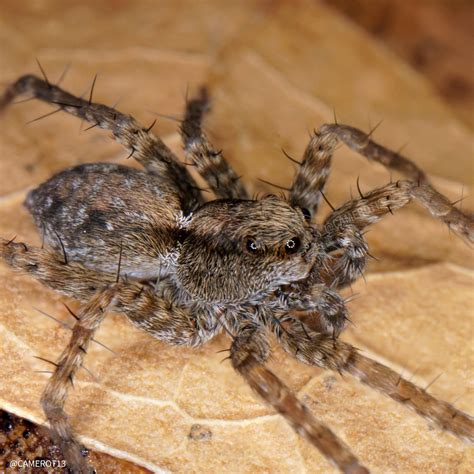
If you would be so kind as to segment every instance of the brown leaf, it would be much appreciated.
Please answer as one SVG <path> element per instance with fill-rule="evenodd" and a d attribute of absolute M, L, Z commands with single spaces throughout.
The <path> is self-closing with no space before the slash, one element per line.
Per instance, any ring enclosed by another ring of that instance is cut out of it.
<path fill-rule="evenodd" d="M 119 108 L 150 124 L 155 117 L 149 111 L 180 115 L 187 86 L 192 91 L 203 82 L 211 84 L 213 109 L 205 127 L 253 191 L 270 190 L 257 177 L 288 186 L 294 167 L 281 153 L 280 147 L 299 158 L 308 140 L 308 131 L 332 119 L 334 106 L 339 120 L 365 129 L 384 118 L 375 139 L 395 149 L 409 141 L 406 153 L 430 173 L 436 186 L 454 200 L 470 193 L 472 136 L 435 94 L 426 81 L 342 17 L 315 2 L 210 2 L 83 2 L 68 5 L 58 0 L 32 4 L 21 12 L 17 2 L 4 2 L 0 28 L 5 56 L 4 81 L 10 81 L 34 67 L 34 57 L 39 57 L 48 74 L 57 78 L 66 62 L 74 64 L 63 86 L 77 93 L 87 92 L 95 72 L 100 71 L 94 99 L 111 105 L 122 95 Z M 73 424 L 88 446 L 157 471 L 192 472 L 332 472 L 328 462 L 257 398 L 216 351 L 230 347 L 223 335 L 199 350 L 169 347 L 127 324 L 120 315 L 109 315 L 96 336 L 117 354 L 93 344 L 85 362 L 98 381 L 82 370 L 66 405 Z M 382 260 L 372 264 L 366 281 L 353 286 L 359 298 L 350 304 L 355 324 L 342 337 L 381 360 L 425 386 L 440 373 L 444 373 L 429 391 L 449 401 L 461 396 L 457 405 L 472 414 L 472 316 L 472 250 L 414 204 L 381 222 L 368 234 L 372 253 Z M 374 472 L 467 472 L 473 469 L 472 448 L 433 427 L 402 407 L 348 378 L 300 365 L 276 347 L 271 366 L 304 399 L 313 412 L 336 431 Z M 126 154 L 97 129 L 78 134 L 80 123 L 60 113 L 26 127 L 23 123 L 52 109 L 42 104 L 31 102 L 10 108 L 2 119 L 0 175 L 0 235 L 39 245 L 41 240 L 22 204 L 26 190 L 62 168 L 84 161 L 121 160 Z M 44 363 L 32 356 L 55 359 L 68 341 L 68 331 L 34 310 L 34 306 L 64 321 L 69 320 L 61 298 L 32 280 L 2 265 L 0 269 L 0 407 L 39 423 L 45 421 L 38 401 L 46 382 Z M 389 173 L 342 148 L 337 154 L 327 194 L 338 205 L 348 199 L 359 174 L 365 190 L 389 181 Z M 156 129 L 177 150 L 176 123 L 160 119 Z M 474 208 L 472 199 L 463 202 L 463 208 Z"/>

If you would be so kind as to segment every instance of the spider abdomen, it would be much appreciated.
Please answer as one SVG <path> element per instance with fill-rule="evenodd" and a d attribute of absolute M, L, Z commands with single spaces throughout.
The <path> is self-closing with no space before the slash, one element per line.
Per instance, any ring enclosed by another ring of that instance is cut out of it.
<path fill-rule="evenodd" d="M 157 183 L 151 174 L 129 167 L 106 163 L 80 165 L 60 172 L 28 194 L 25 204 L 33 216 L 36 224 L 48 244 L 65 253 L 65 258 L 81 262 L 91 268 L 112 273 L 117 271 L 119 255 L 122 247 L 122 271 L 131 277 L 142 278 L 154 278 L 167 267 L 175 246 L 180 208 L 178 200 Z"/>

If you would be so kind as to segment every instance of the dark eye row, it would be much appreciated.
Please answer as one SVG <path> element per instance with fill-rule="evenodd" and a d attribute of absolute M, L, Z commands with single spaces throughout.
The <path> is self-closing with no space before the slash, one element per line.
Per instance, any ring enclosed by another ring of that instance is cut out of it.
<path fill-rule="evenodd" d="M 252 253 L 258 251 L 258 247 L 256 243 L 253 239 L 248 239 L 246 245 L 247 250 Z"/>
<path fill-rule="evenodd" d="M 290 254 L 293 253 L 297 252 L 301 245 L 301 241 L 298 237 L 294 237 L 286 242 L 285 247 L 285 251 Z"/>
<path fill-rule="evenodd" d="M 301 245 L 301 241 L 299 237 L 294 237 L 288 240 L 285 244 L 285 253 L 290 254 L 296 253 L 299 249 Z M 254 239 L 248 238 L 246 244 L 247 250 L 251 253 L 256 253 L 259 249 L 257 244 Z"/>
<path fill-rule="evenodd" d="M 306 208 L 301 208 L 301 210 L 306 221 L 311 221 L 311 215 L 310 211 Z"/>

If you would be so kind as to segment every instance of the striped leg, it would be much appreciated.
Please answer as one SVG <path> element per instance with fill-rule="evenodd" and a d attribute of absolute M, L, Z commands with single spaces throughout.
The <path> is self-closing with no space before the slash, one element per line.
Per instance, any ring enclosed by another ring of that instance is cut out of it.
<path fill-rule="evenodd" d="M 295 431 L 311 443 L 331 462 L 338 466 L 342 472 L 354 474 L 363 474 L 368 473 L 367 469 L 360 465 L 357 459 L 352 453 L 347 445 L 341 440 L 326 426 L 314 417 L 305 405 L 301 403 L 284 383 L 274 374 L 263 365 L 269 356 L 269 349 L 265 334 L 250 328 L 241 330 L 235 338 L 231 348 L 231 360 L 235 369 L 245 379 L 252 389 L 288 421 Z"/>
<path fill-rule="evenodd" d="M 404 206 L 414 199 L 429 211 L 432 216 L 447 224 L 449 228 L 470 242 L 474 242 L 474 217 L 463 213 L 453 206 L 447 198 L 439 193 L 430 185 L 426 183 L 419 184 L 407 180 L 389 184 L 368 193 L 362 198 L 350 201 L 329 215 L 324 224 L 322 234 L 322 238 L 327 252 L 342 249 L 343 253 L 338 257 L 332 271 L 334 281 L 338 281 L 338 286 L 344 286 L 360 276 L 365 264 L 368 253 L 368 247 L 362 235 L 363 230 L 368 226 L 377 222 L 384 216 Z"/>
<path fill-rule="evenodd" d="M 82 365 L 88 346 L 92 340 L 95 333 L 105 316 L 105 312 L 110 305 L 116 292 L 115 287 L 110 287 L 97 293 L 77 316 L 78 320 L 72 330 L 72 335 L 69 343 L 61 355 L 56 365 L 56 369 L 47 384 L 41 399 L 41 403 L 49 423 L 52 437 L 55 443 L 59 446 L 71 472 L 84 474 L 95 472 L 82 454 L 82 448 L 73 431 L 64 408 L 70 383 L 73 384 L 73 379 L 76 372 Z"/>
<path fill-rule="evenodd" d="M 474 442 L 474 418 L 451 405 L 430 395 L 427 391 L 406 380 L 393 370 L 386 366 L 360 354 L 354 347 L 339 340 L 333 340 L 330 336 L 314 332 L 303 326 L 299 320 L 289 318 L 283 323 L 285 331 L 281 331 L 277 325 L 274 329 L 285 350 L 302 362 L 306 364 L 350 374 L 363 383 L 404 405 L 412 409 L 421 416 L 433 422 L 440 428 L 449 432 L 462 439 Z"/>
<path fill-rule="evenodd" d="M 248 195 L 246 190 L 240 179 L 230 165 L 223 156 L 222 151 L 215 150 L 209 142 L 202 130 L 202 121 L 205 113 L 209 106 L 209 101 L 206 89 L 202 89 L 199 96 L 188 101 L 184 120 L 181 127 L 181 133 L 184 144 L 186 157 L 190 159 L 200 174 L 207 182 L 212 190 L 218 198 L 227 199 L 248 199 Z"/>
<path fill-rule="evenodd" d="M 221 328 L 217 323 L 213 313 L 190 306 L 185 308 L 175 304 L 165 296 L 161 297 L 158 289 L 165 294 L 167 290 L 164 282 L 157 288 L 152 288 L 134 281 L 120 281 L 120 289 L 115 296 L 113 308 L 124 314 L 131 323 L 158 339 L 171 344 L 197 347 L 215 335 Z M 90 301 L 96 293 L 115 284 L 116 275 L 94 271 L 72 261 L 65 263 L 63 259 L 51 250 L 29 247 L 22 243 L 6 242 L 0 238 L 0 257 L 16 271 L 23 271 L 47 286 L 65 295 L 84 302 Z"/>
<path fill-rule="evenodd" d="M 291 205 L 300 207 L 306 211 L 309 216 L 313 217 L 317 212 L 320 202 L 330 170 L 331 159 L 337 144 L 337 138 L 332 134 L 324 134 L 319 132 L 315 132 L 310 141 L 304 153 L 303 159 L 299 167 L 294 181 L 291 188 L 289 198 Z"/>
<path fill-rule="evenodd" d="M 113 108 L 77 97 L 48 82 L 33 75 L 25 75 L 7 88 L 0 100 L 0 112 L 8 106 L 17 96 L 25 94 L 43 101 L 56 105 L 58 110 L 63 110 L 92 124 L 90 128 L 97 126 L 101 128 L 111 130 L 116 140 L 131 152 L 129 157 L 133 157 L 156 177 L 158 184 L 163 191 L 178 195 L 184 212 L 188 213 L 198 206 L 202 201 L 199 190 L 186 168 L 177 159 L 169 148 L 157 137 L 150 131 L 151 127 L 147 128 L 140 125 L 133 117 L 121 113 Z"/>
<path fill-rule="evenodd" d="M 75 262 L 64 262 L 49 250 L 29 247 L 24 244 L 2 241 L 0 245 L 0 256 L 16 270 L 25 271 L 49 287 L 59 291 L 64 294 L 86 302 L 85 307 L 76 315 L 77 321 L 72 330 L 70 342 L 55 365 L 56 368 L 43 393 L 41 402 L 50 426 L 52 437 L 61 449 L 70 470 L 75 473 L 88 474 L 93 470 L 81 453 L 82 448 L 74 433 L 64 408 L 66 401 L 69 385 L 73 383 L 75 373 L 82 365 L 89 345 L 107 310 L 112 308 L 121 312 L 136 326 L 158 339 L 171 344 L 197 347 L 215 335 L 220 329 L 212 314 L 189 308 L 183 308 L 156 294 L 157 289 L 126 281 L 115 283 L 113 275 L 100 273 L 86 268 Z"/>
<path fill-rule="evenodd" d="M 366 157 L 371 161 L 378 162 L 386 167 L 400 172 L 415 182 L 422 183 L 428 182 L 425 174 L 411 161 L 398 153 L 392 151 L 372 141 L 369 135 L 355 128 L 346 125 L 334 124 L 324 124 L 312 136 L 304 154 L 303 160 L 299 168 L 290 192 L 290 202 L 294 205 L 308 210 L 312 216 L 316 213 L 330 170 L 331 159 L 337 144 L 340 140 L 350 148 Z"/>

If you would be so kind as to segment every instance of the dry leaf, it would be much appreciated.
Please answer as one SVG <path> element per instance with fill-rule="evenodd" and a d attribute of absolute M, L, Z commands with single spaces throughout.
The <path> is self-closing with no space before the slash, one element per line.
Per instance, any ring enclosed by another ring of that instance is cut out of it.
<path fill-rule="evenodd" d="M 330 0 L 323 1 L 336 8 L 375 36 L 417 70 L 423 73 L 455 110 L 460 118 L 472 128 L 474 124 L 474 116 L 472 112 L 474 104 L 474 77 L 471 70 L 472 56 L 470 48 L 465 47 L 474 40 L 472 27 L 474 16 L 474 3 L 469 0 L 458 0 L 454 2 L 436 1 L 407 2 L 396 0 Z"/>
<path fill-rule="evenodd" d="M 119 109 L 135 114 L 143 123 L 154 121 L 151 111 L 180 115 L 186 90 L 207 81 L 212 90 L 213 110 L 206 125 L 211 135 L 253 191 L 270 190 L 257 181 L 259 177 L 283 185 L 290 184 L 293 168 L 280 151 L 281 146 L 298 158 L 307 143 L 309 130 L 332 119 L 334 106 L 339 120 L 366 129 L 383 117 L 375 139 L 395 149 L 408 140 L 407 154 L 431 174 L 436 186 L 455 201 L 472 186 L 472 136 L 419 76 L 342 17 L 315 2 L 217 2 L 137 2 L 31 2 L 24 11 L 15 1 L 4 2 L 0 27 L 4 65 L 3 81 L 10 81 L 31 69 L 37 56 L 54 79 L 69 60 L 74 65 L 63 87 L 80 94 L 87 90 L 96 71 L 100 72 L 94 99 L 111 105 L 122 95 Z M 85 362 L 98 381 L 81 371 L 66 406 L 74 426 L 87 445 L 155 471 L 190 472 L 333 472 L 318 452 L 294 434 L 287 424 L 257 399 L 217 352 L 230 344 L 224 336 L 197 350 L 169 347 L 128 325 L 119 315 L 109 315 L 96 338 L 115 351 L 115 355 L 94 344 Z M 350 305 L 355 325 L 342 336 L 375 358 L 414 378 L 423 387 L 442 371 L 443 375 L 429 391 L 449 402 L 459 396 L 458 407 L 472 413 L 472 307 L 473 258 L 471 250 L 415 204 L 378 224 L 368 235 L 373 253 L 382 260 L 372 263 L 366 279 L 353 287 L 360 297 Z M 348 378 L 299 365 L 276 347 L 271 366 L 303 398 L 317 416 L 329 424 L 373 472 L 468 472 L 474 469 L 472 448 L 432 427 L 411 412 Z M 84 161 L 122 160 L 126 154 L 100 130 L 78 133 L 80 125 L 74 118 L 59 114 L 26 127 L 24 122 L 51 110 L 43 104 L 30 102 L 10 108 L 2 119 L 0 175 L 0 234 L 39 245 L 40 239 L 22 204 L 26 190 L 60 169 Z M 68 317 L 60 298 L 31 279 L 0 266 L 0 353 L 0 407 L 36 422 L 43 422 L 39 401 L 47 376 L 33 371 L 46 369 L 35 355 L 54 360 L 68 341 L 68 331 L 33 310 L 34 306 L 65 321 Z M 337 205 L 348 199 L 359 174 L 364 190 L 389 181 L 389 173 L 342 148 L 336 156 L 328 194 Z M 160 120 L 156 129 L 179 152 L 175 123 Z M 473 201 L 467 199 L 462 205 L 473 209 Z"/>

